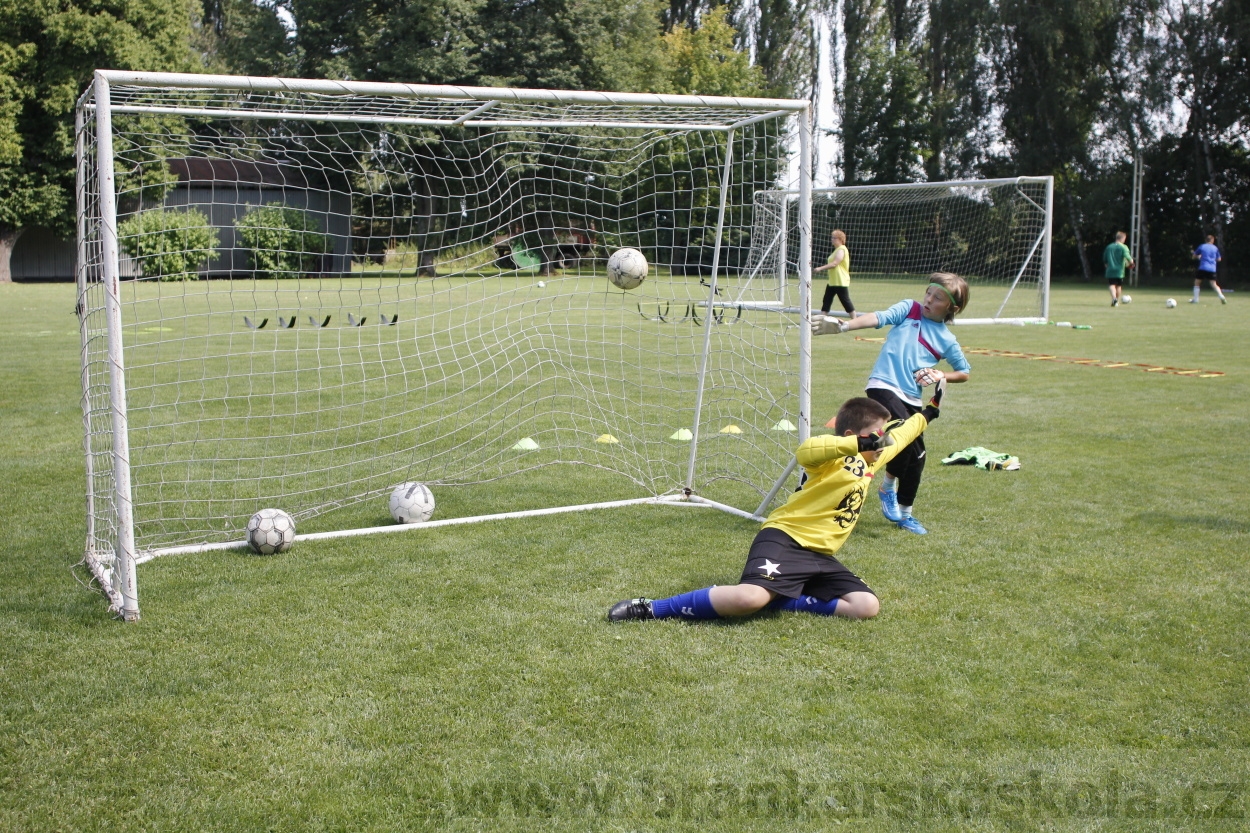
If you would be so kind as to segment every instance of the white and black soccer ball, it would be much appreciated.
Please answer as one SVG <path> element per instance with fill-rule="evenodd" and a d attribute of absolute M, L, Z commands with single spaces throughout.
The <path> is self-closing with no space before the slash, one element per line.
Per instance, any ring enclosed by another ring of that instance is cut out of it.
<path fill-rule="evenodd" d="M 1172 298 L 1168 298 L 1165 303 L 1166 308 L 1176 308 L 1177 304 L 1176 300 Z"/>
<path fill-rule="evenodd" d="M 248 544 L 257 554 L 268 555 L 287 551 L 294 542 L 296 533 L 294 519 L 281 509 L 267 508 L 259 511 L 252 516 L 247 525 L 246 534 Z"/>
<path fill-rule="evenodd" d="M 614 252 L 609 258 L 607 266 L 608 277 L 612 284 L 623 290 L 632 290 L 641 285 L 648 275 L 648 263 L 642 252 L 634 248 L 623 248 Z"/>
<path fill-rule="evenodd" d="M 389 512 L 396 522 L 407 524 L 427 522 L 432 516 L 435 508 L 435 500 L 433 494 L 425 484 L 416 482 L 405 482 L 395 487 L 389 499 Z"/>
<path fill-rule="evenodd" d="M 1122 303 L 1127 304 L 1132 303 L 1132 299 L 1131 295 L 1123 294 L 1120 299 Z"/>

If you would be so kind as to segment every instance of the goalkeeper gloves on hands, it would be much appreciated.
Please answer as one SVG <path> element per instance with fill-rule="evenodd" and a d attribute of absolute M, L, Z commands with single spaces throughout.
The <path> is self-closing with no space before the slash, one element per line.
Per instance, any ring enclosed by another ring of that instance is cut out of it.
<path fill-rule="evenodd" d="M 868 451 L 877 452 L 894 445 L 894 438 L 887 432 L 891 429 L 897 426 L 900 422 L 896 421 L 887 425 L 880 433 L 858 437 L 858 449 L 860 453 Z"/>
<path fill-rule="evenodd" d="M 946 389 L 947 382 L 945 378 L 941 378 L 934 386 L 934 392 L 929 404 L 924 407 L 921 412 L 929 423 L 938 418 L 942 399 Z"/>
<path fill-rule="evenodd" d="M 839 334 L 846 331 L 846 327 L 845 323 L 838 319 L 832 317 L 820 316 L 811 318 L 811 330 L 813 335 Z"/>

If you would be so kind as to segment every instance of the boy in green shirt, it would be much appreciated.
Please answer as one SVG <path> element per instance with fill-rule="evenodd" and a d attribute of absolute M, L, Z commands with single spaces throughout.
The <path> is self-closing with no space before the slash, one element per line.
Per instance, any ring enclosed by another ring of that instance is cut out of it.
<path fill-rule="evenodd" d="M 1115 235 L 1115 241 L 1107 246 L 1103 254 L 1105 273 L 1112 299 L 1111 306 L 1115 307 L 1119 305 L 1122 293 L 1122 285 L 1126 268 L 1131 269 L 1134 265 L 1130 250 L 1125 244 L 1126 234 L 1122 231 L 1117 231 Z"/>

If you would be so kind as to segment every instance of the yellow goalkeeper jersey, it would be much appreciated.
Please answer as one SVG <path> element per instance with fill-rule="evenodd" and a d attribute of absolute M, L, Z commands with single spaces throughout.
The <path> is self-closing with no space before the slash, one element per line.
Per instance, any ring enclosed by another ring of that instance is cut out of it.
<path fill-rule="evenodd" d="M 927 428 L 927 420 L 919 412 L 890 431 L 895 443 L 881 451 L 876 461 L 870 464 L 858 453 L 858 437 L 825 435 L 809 438 L 796 451 L 797 462 L 805 469 L 808 478 L 801 489 L 790 496 L 786 503 L 772 512 L 762 527 L 782 530 L 807 549 L 832 556 L 842 547 L 858 519 L 871 478 Z"/>

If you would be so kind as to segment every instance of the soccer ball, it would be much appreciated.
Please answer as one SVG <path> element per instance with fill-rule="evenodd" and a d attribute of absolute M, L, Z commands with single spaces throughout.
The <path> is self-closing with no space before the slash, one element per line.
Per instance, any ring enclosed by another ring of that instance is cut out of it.
<path fill-rule="evenodd" d="M 1165 305 L 1168 308 L 1175 308 L 1177 305 L 1176 299 L 1170 298 L 1166 300 Z"/>
<path fill-rule="evenodd" d="M 435 509 L 435 499 L 429 488 L 425 484 L 414 482 L 406 482 L 394 487 L 389 500 L 389 511 L 395 521 L 407 524 L 424 522 L 430 519 Z"/>
<path fill-rule="evenodd" d="M 287 513 L 281 509 L 267 508 L 259 511 L 252 516 L 247 525 L 246 534 L 248 544 L 257 554 L 268 555 L 287 551 L 294 541 L 296 533 L 294 519 Z"/>
<path fill-rule="evenodd" d="M 648 263 L 642 252 L 633 248 L 622 248 L 612 254 L 608 261 L 607 268 L 609 280 L 617 287 L 624 290 L 631 290 L 642 284 L 648 273 Z"/>
<path fill-rule="evenodd" d="M 1132 302 L 1132 296 L 1125 294 L 1121 296 L 1121 303 L 1128 304 Z"/>

